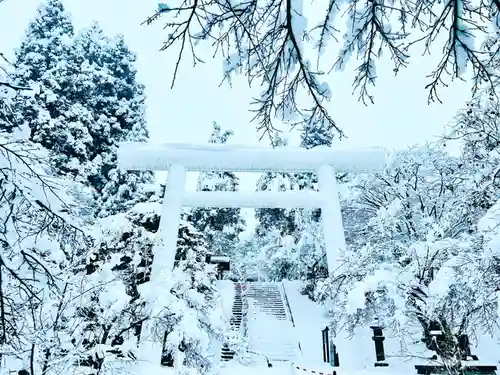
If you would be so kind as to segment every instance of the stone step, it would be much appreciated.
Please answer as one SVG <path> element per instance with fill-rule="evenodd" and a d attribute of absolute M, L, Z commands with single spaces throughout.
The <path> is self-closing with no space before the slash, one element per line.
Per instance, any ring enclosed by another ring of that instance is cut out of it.
<path fill-rule="evenodd" d="M 235 282 L 234 286 L 235 290 L 235 294 L 232 307 L 232 316 L 229 321 L 232 330 L 239 331 L 241 328 L 243 317 L 243 308 L 242 291 L 241 284 Z M 229 361 L 234 358 L 235 352 L 226 345 L 221 349 L 221 361 Z"/>

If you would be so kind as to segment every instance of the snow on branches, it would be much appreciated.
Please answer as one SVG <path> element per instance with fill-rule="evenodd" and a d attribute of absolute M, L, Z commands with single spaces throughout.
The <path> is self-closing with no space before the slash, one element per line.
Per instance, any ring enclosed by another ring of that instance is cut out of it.
<path fill-rule="evenodd" d="M 177 44 L 181 45 L 172 83 L 174 83 L 185 49 L 190 48 L 194 63 L 201 62 L 195 51 L 195 46 L 202 40 L 213 40 L 216 52 L 221 52 L 223 56 L 223 69 L 224 79 L 231 83 L 231 75 L 243 72 L 251 83 L 256 79 L 263 87 L 261 95 L 253 101 L 255 115 L 254 119 L 259 122 L 258 130 L 264 135 L 272 135 L 275 130 L 273 118 L 279 116 L 295 125 L 319 124 L 326 128 L 335 128 L 338 133 L 343 134 L 328 113 L 324 105 L 330 99 L 331 93 L 327 84 L 318 80 L 319 73 L 313 70 L 312 63 L 306 56 L 303 44 L 304 36 L 307 32 L 307 21 L 302 9 L 302 0 L 283 0 L 276 2 L 261 3 L 255 0 L 240 2 L 228 2 L 216 0 L 209 1 L 197 1 L 191 5 L 186 1 L 180 2 L 166 12 L 161 10 L 147 20 L 148 24 L 165 14 L 174 18 L 166 23 L 169 35 L 162 48 L 166 50 Z M 304 90 L 311 98 L 309 107 L 304 109 L 297 106 L 296 99 L 299 90 Z"/>
<path fill-rule="evenodd" d="M 99 228 L 102 232 L 101 239 L 89 256 L 87 262 L 87 287 L 93 290 L 82 303 L 81 313 L 85 315 L 87 340 L 84 344 L 87 365 L 101 371 L 112 371 L 119 364 L 124 367 L 130 362 L 148 355 L 140 350 L 140 343 L 153 342 L 160 346 L 163 342 L 162 363 L 168 366 L 174 365 L 180 373 L 211 371 L 213 363 L 213 348 L 226 341 L 233 343 L 239 341 L 229 331 L 229 322 L 221 315 L 218 292 L 215 287 L 215 271 L 212 266 L 205 263 L 207 250 L 204 236 L 186 221 L 182 221 L 179 228 L 175 266 L 170 277 L 161 281 L 165 293 L 161 294 L 150 282 L 153 254 L 154 236 L 158 229 L 161 209 L 161 191 L 156 191 L 148 201 L 138 204 L 126 213 L 114 215 L 100 220 Z M 161 308 L 158 313 L 151 313 L 154 300 Z M 152 330 L 145 329 L 145 324 L 152 325 Z M 154 337 L 148 337 L 148 332 L 152 332 Z M 154 359 L 159 364 L 160 358 Z"/>
<path fill-rule="evenodd" d="M 70 182 L 47 177 L 44 159 L 47 155 L 40 147 L 22 140 L 22 134 L 0 133 L 0 250 L 0 342 L 2 361 L 9 368 L 30 368 L 36 372 L 65 371 L 74 353 L 73 332 L 79 332 L 79 321 L 73 320 L 74 306 L 73 301 L 81 292 L 77 279 L 77 275 L 86 247 L 90 245 L 89 237 L 83 230 L 83 221 L 75 218 L 76 204 L 68 193 L 72 187 Z"/>
<path fill-rule="evenodd" d="M 198 43 L 211 41 L 215 54 L 222 54 L 224 80 L 229 80 L 234 73 L 243 73 L 251 84 L 255 81 L 264 88 L 254 102 L 255 120 L 259 121 L 258 130 L 264 134 L 273 135 L 275 116 L 287 121 L 293 126 L 319 124 L 323 127 L 334 129 L 340 138 L 344 134 L 324 107 L 332 95 L 328 85 L 319 80 L 328 74 L 314 67 L 309 57 L 311 48 L 316 49 L 318 64 L 325 49 L 331 48 L 341 30 L 340 19 L 345 18 L 348 27 L 343 37 L 344 44 L 332 68 L 343 70 L 353 53 L 361 63 L 355 69 L 354 88 L 363 102 L 374 102 L 368 87 L 374 85 L 377 77 L 376 62 L 386 50 L 390 53 L 395 72 L 409 64 L 410 48 L 421 43 L 427 53 L 434 52 L 434 48 L 442 47 L 440 61 L 428 78 L 429 101 L 439 100 L 438 89 L 451 79 L 463 77 L 467 65 L 473 68 L 474 91 L 486 84 L 493 86 L 497 72 L 490 53 L 484 53 L 475 43 L 491 35 L 490 25 L 498 24 L 500 2 L 480 0 L 469 1 L 459 0 L 416 2 L 405 0 L 358 0 L 354 1 L 334 0 L 314 5 L 314 10 L 324 6 L 322 20 L 317 24 L 309 26 L 303 0 L 280 0 L 274 1 L 240 0 L 229 1 L 215 0 L 179 0 L 162 7 L 152 16 L 146 20 L 148 24 L 162 17 L 166 19 L 167 38 L 162 49 L 168 50 L 175 46 L 179 47 L 172 85 L 184 55 L 189 50 L 194 64 L 202 61 L 195 50 Z M 310 102 L 306 108 L 298 104 L 297 96 L 306 92 Z"/>
<path fill-rule="evenodd" d="M 364 245 L 360 247 L 350 247 L 344 257 L 345 263 L 336 278 L 327 280 L 319 290 L 323 289 L 331 292 L 332 309 L 337 323 L 346 322 L 351 329 L 361 322 L 365 322 L 377 318 L 386 326 L 391 326 L 403 337 L 416 328 L 425 334 L 430 328 L 430 322 L 436 320 L 456 333 L 470 333 L 474 330 L 490 329 L 496 318 L 497 301 L 489 277 L 484 276 L 489 268 L 483 257 L 483 239 L 474 227 L 486 209 L 476 204 L 474 187 L 468 182 L 470 177 L 461 160 L 447 155 L 438 150 L 424 148 L 396 153 L 384 173 L 366 178 L 358 187 L 361 193 L 357 200 L 359 209 L 370 214 L 367 230 L 362 234 Z"/>

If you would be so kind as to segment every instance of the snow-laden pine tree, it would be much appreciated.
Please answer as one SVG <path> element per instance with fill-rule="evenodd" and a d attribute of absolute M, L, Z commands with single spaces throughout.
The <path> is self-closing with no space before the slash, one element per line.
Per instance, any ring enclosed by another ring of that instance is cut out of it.
<path fill-rule="evenodd" d="M 38 7 L 36 18 L 29 24 L 25 38 L 22 42 L 20 47 L 16 53 L 17 71 L 15 76 L 18 83 L 27 86 L 31 84 L 44 83 L 49 83 L 49 78 L 46 73 L 57 67 L 70 53 L 74 29 L 69 15 L 65 10 L 61 0 L 46 0 Z M 57 89 L 57 82 L 52 82 L 53 86 L 48 86 L 47 89 Z"/>
<path fill-rule="evenodd" d="M 292 209 L 272 208 L 260 208 L 255 210 L 255 217 L 257 221 L 256 232 L 257 236 L 263 236 L 271 230 L 277 229 L 280 235 L 293 235 L 296 229 L 295 214 L 296 210 Z M 256 191 L 265 191 L 280 192 L 298 190 L 298 186 L 294 174 L 277 172 L 267 172 L 258 179 L 256 186 Z M 288 147 L 288 140 L 277 133 L 273 136 L 272 143 L 273 147 Z"/>
<path fill-rule="evenodd" d="M 309 210 L 302 209 L 297 210 L 299 214 L 301 231 L 301 240 L 299 241 L 300 263 L 300 269 L 299 273 L 305 282 L 302 292 L 307 294 L 313 298 L 316 285 L 319 280 L 324 278 L 327 274 L 326 255 L 323 242 L 321 216 L 321 209 L 317 209 Z M 324 124 L 306 123 L 301 130 L 301 140 L 300 147 L 311 150 L 317 147 L 331 147 L 333 138 L 333 130 Z M 318 190 L 318 178 L 317 173 L 302 173 L 294 175 L 300 190 Z"/>
<path fill-rule="evenodd" d="M 298 226 L 300 219 L 300 210 L 295 209 L 273 208 L 260 208 L 255 210 L 255 217 L 257 222 L 255 230 L 255 239 L 262 254 L 260 255 L 263 259 L 267 259 L 268 263 L 261 263 L 265 268 L 265 272 L 271 280 L 281 280 L 285 278 L 296 279 L 298 275 L 296 259 L 298 255 L 296 245 L 300 237 L 300 230 Z M 295 174 L 278 172 L 267 172 L 260 176 L 255 187 L 257 191 L 285 192 L 286 191 L 298 190 L 298 186 Z M 272 142 L 273 147 L 288 147 L 288 141 L 277 132 L 273 137 Z"/>
<path fill-rule="evenodd" d="M 238 240 L 238 236 L 244 229 L 245 224 L 240 212 L 240 208 L 203 208 L 202 207 L 192 209 L 189 215 L 189 220 L 197 230 L 204 234 L 206 238 L 209 251 L 214 254 L 231 255 Z M 198 178 L 197 191 L 224 191 L 233 192 L 238 190 L 239 186 L 239 179 L 233 172 L 221 171 L 211 171 L 209 172 L 201 172 Z M 230 130 L 222 130 L 218 124 L 213 122 L 213 131 L 209 139 L 209 144 L 225 144 L 229 138 L 234 133 Z"/>
<path fill-rule="evenodd" d="M 15 84 L 35 88 L 33 95 L 29 99 L 18 97 L 14 104 L 14 110 L 17 114 L 15 121 L 18 126 L 28 124 L 31 131 L 31 139 L 50 150 L 61 143 L 66 144 L 65 139 L 71 136 L 71 127 L 63 120 L 66 113 L 70 112 L 71 104 L 64 95 L 67 90 L 68 77 L 63 77 L 60 73 L 60 67 L 68 64 L 67 58 L 71 55 L 74 31 L 69 15 L 65 10 L 60 0 L 46 0 L 39 6 L 36 17 L 29 25 L 25 37 L 16 53 L 15 70 L 12 75 Z M 85 134 L 74 134 L 84 144 L 86 139 Z M 74 136 L 72 142 L 76 142 Z"/>
<path fill-rule="evenodd" d="M 40 6 L 37 17 L 30 24 L 25 39 L 16 55 L 18 70 L 15 74 L 15 82 L 19 84 L 37 84 L 39 90 L 29 101 L 18 100 L 16 112 L 24 114 L 16 119 L 18 124 L 28 124 L 31 130 L 31 139 L 50 150 L 54 174 L 71 178 L 93 187 L 95 192 L 95 212 L 101 216 L 121 211 L 132 205 L 141 195 L 140 186 L 151 178 L 149 173 L 121 173 L 117 168 L 116 152 L 119 142 L 127 140 L 144 141 L 148 136 L 144 118 L 144 87 L 136 82 L 135 55 L 126 48 L 122 37 L 108 39 L 96 23 L 74 36 L 71 21 L 60 0 L 47 0 Z"/>
<path fill-rule="evenodd" d="M 96 22 L 75 37 L 75 50 L 76 58 L 82 68 L 79 76 L 84 80 L 77 83 L 86 91 L 85 99 L 82 103 L 92 114 L 94 122 L 88 131 L 92 139 L 92 147 L 89 151 L 86 173 L 88 180 L 96 191 L 96 199 L 100 208 L 98 213 L 101 217 L 120 212 L 130 208 L 144 197 L 143 187 L 152 180 L 152 172 L 123 172 L 118 169 L 116 152 L 120 141 L 146 142 L 149 136 L 145 119 L 145 101 L 144 86 L 136 81 L 137 70 L 135 66 L 136 56 L 127 46 L 122 35 L 111 38 L 106 37 Z"/>

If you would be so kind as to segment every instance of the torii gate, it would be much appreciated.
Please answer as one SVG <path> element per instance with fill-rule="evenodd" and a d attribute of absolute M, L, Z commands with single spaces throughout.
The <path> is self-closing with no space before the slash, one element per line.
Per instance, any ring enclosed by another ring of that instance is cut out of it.
<path fill-rule="evenodd" d="M 340 198 L 334 171 L 348 171 L 371 172 L 382 169 L 385 163 L 385 151 L 379 148 L 370 148 L 357 151 L 337 150 L 327 147 L 318 147 L 312 150 L 300 148 L 259 148 L 244 146 L 216 145 L 165 144 L 159 145 L 135 142 L 122 144 L 118 152 L 119 167 L 126 170 L 168 171 L 167 181 L 156 244 L 153 250 L 154 260 L 152 267 L 151 282 L 160 281 L 162 273 L 170 274 L 174 264 L 178 231 L 182 206 L 267 208 L 292 208 L 321 209 L 328 269 L 331 276 L 337 266 L 339 252 L 343 252 L 346 247 L 344 231 L 341 214 Z M 186 171 L 269 172 L 318 173 L 319 191 L 257 192 L 185 192 Z"/>

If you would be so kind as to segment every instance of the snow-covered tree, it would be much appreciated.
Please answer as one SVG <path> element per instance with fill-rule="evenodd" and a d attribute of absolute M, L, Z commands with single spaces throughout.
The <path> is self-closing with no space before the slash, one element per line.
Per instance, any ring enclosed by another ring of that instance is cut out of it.
<path fill-rule="evenodd" d="M 3 221 L 0 227 L 0 347 L 0 372 L 33 373 L 70 373 L 75 353 L 75 343 L 82 329 L 81 321 L 75 318 L 73 301 L 82 293 L 79 282 L 80 270 L 86 249 L 91 242 L 86 230 L 85 206 L 89 192 L 84 187 L 66 180 L 49 177 L 48 150 L 27 140 L 31 130 L 26 126 L 19 126 L 15 122 L 16 113 L 12 101 L 30 100 L 23 96 L 16 96 L 14 92 L 28 88 L 11 84 L 12 77 L 7 73 L 7 91 L 0 92 L 0 212 Z"/>
<path fill-rule="evenodd" d="M 324 146 L 331 147 L 334 136 L 332 129 L 327 127 L 316 124 L 305 124 L 301 130 L 301 141 L 300 146 L 306 149 L 312 149 L 319 146 Z"/>
<path fill-rule="evenodd" d="M 296 228 L 295 221 L 295 214 L 296 210 L 292 210 L 277 208 L 260 208 L 255 210 L 255 216 L 257 220 L 256 234 L 261 237 L 273 229 L 278 229 L 281 235 L 294 234 Z M 256 191 L 269 191 L 278 192 L 298 190 L 297 184 L 294 174 L 273 172 L 267 172 L 258 179 L 256 186 Z M 273 147 L 284 147 L 288 146 L 288 140 L 277 133 L 272 137 L 272 143 Z"/>
<path fill-rule="evenodd" d="M 298 226 L 299 218 L 301 211 L 296 209 L 270 208 L 259 208 L 255 210 L 256 225 L 255 232 L 255 240 L 259 245 L 260 252 L 263 259 L 268 261 L 268 264 L 261 263 L 265 269 L 265 274 L 272 280 L 281 280 L 285 278 L 295 279 L 297 275 L 296 270 L 296 264 L 295 260 L 297 251 L 296 244 L 300 237 L 300 230 Z M 287 191 L 298 190 L 298 185 L 294 174 L 290 173 L 272 172 L 267 172 L 260 176 L 256 185 L 256 191 L 262 191 L 283 192 Z M 285 147 L 289 144 L 287 139 L 276 133 L 272 139 L 272 143 L 273 147 Z"/>
<path fill-rule="evenodd" d="M 0 132 L 11 132 L 15 126 L 13 122 L 12 99 L 14 95 L 15 95 L 7 84 L 10 85 L 8 73 L 2 71 L 2 67 L 0 64 L 0 82 L 4 82 L 5 86 L 0 84 Z"/>
<path fill-rule="evenodd" d="M 475 193 L 470 202 L 470 206 L 478 206 L 484 209 L 490 208 L 500 196 L 500 104 L 497 97 L 483 91 L 483 95 L 472 99 L 458 114 L 450 130 L 444 138 L 444 142 L 461 142 L 461 157 L 465 168 L 467 168 L 472 178 L 470 179 L 471 189 L 474 189 Z"/>
<path fill-rule="evenodd" d="M 119 142 L 126 140 L 143 141 L 148 137 L 144 117 L 144 87 L 135 81 L 136 70 L 134 66 L 135 56 L 124 44 L 123 37 L 107 38 L 96 23 L 74 36 L 71 21 L 59 0 L 49 0 L 40 5 L 37 18 L 31 22 L 25 39 L 16 55 L 18 69 L 14 75 L 16 84 L 37 84 L 38 90 L 30 100 L 17 100 L 16 113 L 23 113 L 17 117 L 17 124 L 28 124 L 31 129 L 31 139 L 50 150 L 54 174 L 62 176 L 68 176 L 93 187 L 95 191 L 95 211 L 102 216 L 123 211 L 139 199 L 142 194 L 140 187 L 151 178 L 151 174 L 134 172 L 124 173 L 117 169 L 116 151 Z"/>
<path fill-rule="evenodd" d="M 472 276 L 482 268 L 482 239 L 476 230 L 477 221 L 485 212 L 484 208 L 469 204 L 475 193 L 469 182 L 470 176 L 460 159 L 449 156 L 438 150 L 423 148 L 395 154 L 383 173 L 366 179 L 359 187 L 361 194 L 358 201 L 363 208 L 371 211 L 371 218 L 363 235 L 365 246 L 349 247 L 344 257 L 344 263 L 335 278 L 324 281 L 318 292 L 330 295 L 335 322 L 347 321 L 351 328 L 360 323 L 370 321 L 376 318 L 385 326 L 392 326 L 403 337 L 416 328 L 422 332 L 424 341 L 429 345 L 429 332 L 435 324 L 450 333 L 447 339 L 455 342 L 457 334 L 470 334 L 475 329 L 486 328 L 488 319 L 495 318 L 497 304 L 491 294 L 491 288 L 487 288 L 488 281 L 479 275 Z M 456 345 L 441 354 L 453 360 Z"/>
<path fill-rule="evenodd" d="M 68 78 L 59 73 L 61 66 L 67 65 L 67 57 L 72 53 L 72 39 L 74 32 L 71 21 L 60 0 L 49 0 L 42 3 L 38 8 L 36 18 L 29 24 L 25 38 L 16 52 L 15 71 L 12 75 L 15 84 L 25 86 L 36 87 L 34 94 L 28 99 L 21 97 L 15 101 L 15 111 L 18 115 L 16 119 L 16 125 L 29 124 L 32 139 L 46 148 L 51 149 L 61 144 L 67 136 L 64 131 L 69 135 L 72 131 L 72 127 L 61 122 L 60 118 L 71 109 L 70 102 L 63 96 Z M 85 137 L 81 134 L 75 134 L 76 138 L 85 144 Z"/>
<path fill-rule="evenodd" d="M 189 215 L 189 220 L 197 230 L 204 234 L 206 238 L 208 247 L 211 252 L 217 254 L 231 255 L 238 240 L 238 236 L 244 229 L 245 224 L 241 215 L 240 208 L 193 208 Z M 197 191 L 228 191 L 233 192 L 238 190 L 239 184 L 239 178 L 232 172 L 217 172 L 201 172 L 198 178 Z M 222 131 L 220 126 L 214 122 L 212 127 L 214 128 L 209 140 L 210 144 L 225 144 L 233 132 L 229 130 Z"/>
<path fill-rule="evenodd" d="M 319 301 L 329 296 L 320 292 L 318 288 L 328 276 L 328 269 L 324 239 L 324 227 L 321 218 L 321 209 L 309 211 L 303 209 L 300 218 L 301 238 L 298 244 L 300 250 L 301 278 L 305 281 L 301 293 L 307 294 L 312 300 Z M 370 215 L 356 203 L 356 188 L 357 182 L 360 176 L 337 173 L 337 184 L 338 182 L 342 218 L 344 229 L 344 233 L 347 245 L 353 247 L 359 247 L 364 245 L 365 237 L 364 235 L 367 230 L 367 223 Z M 312 188 L 316 190 L 316 186 L 317 175 L 312 175 L 309 181 L 313 181 Z"/>
<path fill-rule="evenodd" d="M 16 63 L 17 71 L 15 76 L 17 82 L 27 86 L 33 83 L 47 82 L 46 72 L 50 71 L 58 66 L 66 57 L 70 53 L 74 29 L 69 15 L 65 10 L 61 0 L 46 0 L 38 8 L 36 18 L 29 24 L 26 36 L 16 54 Z M 47 88 L 55 89 L 57 86 L 56 81 L 51 83 L 55 86 Z"/>
<path fill-rule="evenodd" d="M 482 40 L 489 35 L 490 26 L 498 30 L 500 7 L 498 2 L 474 1 L 441 2 L 434 0 L 425 6 L 401 0 L 389 3 L 367 0 L 359 2 L 329 1 L 311 6 L 300 1 L 282 1 L 270 4 L 256 1 L 239 1 L 230 3 L 220 0 L 211 0 L 189 5 L 185 0 L 161 5 L 158 10 L 146 23 L 165 17 L 167 38 L 162 49 L 169 50 L 176 45 L 190 45 L 192 48 L 179 48 L 178 62 L 185 53 L 192 53 L 194 62 L 202 60 L 197 56 L 196 47 L 200 41 L 210 44 L 216 53 L 220 51 L 224 66 L 224 76 L 229 80 L 233 74 L 242 73 L 253 83 L 263 87 L 259 98 L 254 101 L 258 129 L 271 135 L 274 130 L 274 118 L 279 117 L 290 122 L 292 126 L 312 123 L 333 128 L 340 138 L 343 134 L 324 106 L 331 96 L 330 90 L 324 80 L 332 70 L 342 71 L 353 56 L 360 60 L 356 67 L 353 84 L 355 91 L 365 103 L 375 101 L 369 89 L 377 80 L 376 65 L 383 52 L 390 55 L 396 73 L 410 63 L 410 47 L 420 44 L 428 50 L 442 51 L 436 67 L 428 77 L 429 100 L 439 100 L 438 89 L 454 78 L 463 76 L 467 67 L 472 67 L 474 90 L 485 82 L 491 85 L 497 71 L 489 56 L 474 45 L 474 40 Z M 323 57 L 323 53 L 333 46 L 344 29 L 342 49 L 331 64 L 331 56 Z M 309 103 L 298 103 L 297 98 L 304 93 L 308 94 Z M 310 56 L 311 47 L 316 50 L 317 56 Z M 317 20 L 318 10 L 323 11 L 323 17 Z M 314 23 L 308 24 L 309 17 L 315 17 Z M 173 72 L 175 81 L 179 63 Z M 403 16 L 393 17 L 394 13 Z"/>
<path fill-rule="evenodd" d="M 141 186 L 151 180 L 151 173 L 137 172 L 122 172 L 117 167 L 116 153 L 119 141 L 146 141 L 149 137 L 144 116 L 145 106 L 144 86 L 136 82 L 135 54 L 128 49 L 122 35 L 111 38 L 106 38 L 97 22 L 77 35 L 75 42 L 76 64 L 82 67 L 78 75 L 79 79 L 75 84 L 82 88 L 77 100 L 92 113 L 93 125 L 88 129 L 92 142 L 86 162 L 86 176 L 96 191 L 96 198 L 101 206 L 99 215 L 103 216 L 124 211 L 142 198 Z"/>
<path fill-rule="evenodd" d="M 178 371 L 196 371 L 201 372 L 212 369 L 214 354 L 212 350 L 214 342 L 225 342 L 238 343 L 239 337 L 233 337 L 229 330 L 229 322 L 224 319 L 219 308 L 219 296 L 215 286 L 215 269 L 206 263 L 207 246 L 203 235 L 187 222 L 183 220 L 179 228 L 178 244 L 174 269 L 170 278 L 162 281 L 170 292 L 160 298 L 163 307 L 159 315 L 151 316 L 151 305 L 159 296 L 150 294 L 149 287 L 153 257 L 154 236 L 159 226 L 162 191 L 154 191 L 146 202 L 139 203 L 127 212 L 100 219 L 101 239 L 90 255 L 87 263 L 88 285 L 95 291 L 81 302 L 82 309 L 87 321 L 86 364 L 105 373 L 135 360 L 141 360 L 138 344 L 143 341 L 152 339 L 164 343 L 162 363 L 175 366 Z M 155 337 L 148 337 L 142 326 L 146 322 L 154 327 Z"/>
<path fill-rule="evenodd" d="M 267 276 L 264 274 L 265 270 L 262 264 L 261 250 L 258 242 L 258 238 L 253 234 L 246 238 L 240 240 L 236 246 L 231 258 L 231 267 L 229 271 L 226 275 L 227 278 L 234 281 L 242 281 L 244 282 L 248 279 L 257 279 L 266 280 Z"/>
<path fill-rule="evenodd" d="M 83 338 L 80 342 L 80 353 L 79 364 L 101 374 L 113 374 L 120 370 L 125 370 L 126 366 L 138 359 L 137 353 L 143 322 L 150 318 L 145 309 L 145 302 L 139 291 L 139 286 L 149 281 L 152 259 L 153 235 L 157 228 L 157 222 L 151 224 L 151 218 L 130 211 L 126 213 L 113 215 L 98 221 L 99 240 L 88 255 L 85 270 L 84 283 L 89 292 L 80 298 L 77 313 L 85 323 Z"/>
<path fill-rule="evenodd" d="M 28 371 L 47 374 L 68 373 L 75 355 L 74 341 L 78 339 L 82 327 L 79 320 L 75 318 L 73 301 L 82 293 L 79 282 L 79 269 L 90 241 L 85 231 L 86 223 L 76 214 L 80 204 L 72 196 L 73 182 L 48 177 L 47 150 L 26 140 L 26 131 L 16 130 L 8 133 L 0 133 L 0 215 L 3 219 L 0 225 L 0 319 L 1 371 Z"/>

